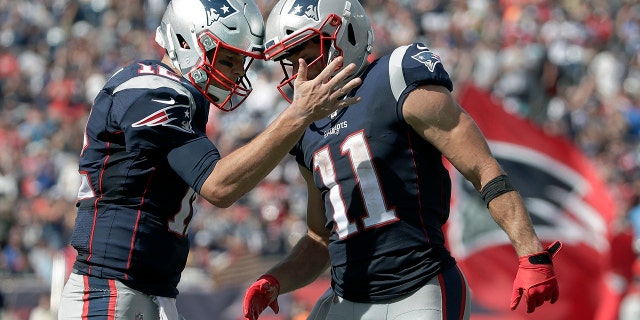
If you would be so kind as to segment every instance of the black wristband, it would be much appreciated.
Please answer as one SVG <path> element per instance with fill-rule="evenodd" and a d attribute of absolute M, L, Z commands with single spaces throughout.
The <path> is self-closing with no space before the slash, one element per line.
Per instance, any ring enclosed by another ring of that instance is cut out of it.
<path fill-rule="evenodd" d="M 481 192 L 481 196 L 487 207 L 488 207 L 490 202 L 495 198 L 505 193 L 512 191 L 516 191 L 515 187 L 511 184 L 510 180 L 507 175 L 500 175 L 490 181 L 482 188 Z"/>

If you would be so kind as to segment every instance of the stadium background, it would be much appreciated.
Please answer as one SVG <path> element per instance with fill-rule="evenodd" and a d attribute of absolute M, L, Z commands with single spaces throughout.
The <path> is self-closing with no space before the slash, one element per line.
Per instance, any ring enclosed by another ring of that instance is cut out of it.
<path fill-rule="evenodd" d="M 606 302 L 590 318 L 615 320 L 620 299 L 635 297 L 633 237 L 640 227 L 640 155 L 640 5 L 638 1 L 610 0 L 577 1 L 513 0 L 364 0 L 364 4 L 373 22 L 376 39 L 374 58 L 413 41 L 423 41 L 441 56 L 456 86 L 453 94 L 460 95 L 470 85 L 513 117 L 531 124 L 552 139 L 564 139 L 588 160 L 611 201 L 606 214 L 606 236 L 615 252 L 606 251 L 602 256 L 573 262 L 578 267 L 585 267 L 602 258 L 611 260 L 581 282 L 580 288 L 562 287 L 562 300 L 570 300 L 575 290 L 597 292 L 596 300 Z M 1 296 L 0 319 L 51 320 L 49 310 L 55 311 L 58 291 L 74 252 L 67 245 L 75 213 L 75 196 L 77 189 L 77 159 L 82 141 L 82 132 L 92 99 L 108 77 L 121 66 L 137 58 L 160 57 L 161 52 L 153 41 L 154 30 L 166 4 L 166 0 L 0 0 L 0 290 Z M 286 252 L 304 231 L 305 189 L 292 159 L 284 159 L 262 184 L 229 209 L 217 209 L 201 201 L 190 233 L 194 247 L 180 286 L 179 309 L 189 319 L 239 319 L 242 292 L 246 285 Z M 211 112 L 209 134 L 224 155 L 250 139 L 285 106 L 274 87 L 282 79 L 277 64 L 256 63 L 251 72 L 255 90 L 242 108 L 232 113 Z M 267 313 L 263 319 L 300 319 L 328 282 L 325 276 L 308 288 L 283 297 L 280 317 Z M 275 1 L 257 0 L 265 16 Z M 490 126 L 504 125 L 496 120 Z"/>

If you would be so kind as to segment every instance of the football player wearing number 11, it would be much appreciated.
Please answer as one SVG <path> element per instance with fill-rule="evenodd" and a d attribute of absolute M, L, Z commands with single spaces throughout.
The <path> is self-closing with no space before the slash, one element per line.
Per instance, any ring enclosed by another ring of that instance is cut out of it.
<path fill-rule="evenodd" d="M 325 65 L 338 57 L 344 57 L 345 63 L 355 63 L 363 83 L 345 96 L 361 96 L 361 102 L 313 123 L 292 151 L 308 186 L 307 233 L 296 245 L 285 259 L 270 269 L 246 290 L 243 306 L 244 317 L 255 320 L 267 306 L 278 312 L 277 296 L 309 284 L 330 266 L 332 279 L 330 289 L 319 299 L 308 319 L 354 320 L 359 319 L 439 319 L 469 319 L 469 288 L 462 273 L 446 247 L 442 228 L 448 217 L 451 191 L 450 176 L 442 162 L 442 155 L 479 191 L 487 206 L 490 215 L 509 237 L 519 258 L 519 266 L 509 307 L 514 310 L 522 302 L 530 313 L 546 301 L 555 302 L 560 295 L 551 260 L 561 246 L 558 241 L 545 249 L 535 232 L 522 199 L 491 153 L 487 143 L 475 123 L 452 96 L 452 83 L 438 55 L 420 43 L 399 47 L 390 54 L 368 63 L 367 59 L 373 44 L 373 31 L 363 8 L 356 0 L 279 0 L 267 19 L 265 37 L 265 58 L 280 62 L 288 74 L 281 86 L 291 83 L 303 68 L 297 61 L 307 61 L 309 78 L 319 73 Z"/>

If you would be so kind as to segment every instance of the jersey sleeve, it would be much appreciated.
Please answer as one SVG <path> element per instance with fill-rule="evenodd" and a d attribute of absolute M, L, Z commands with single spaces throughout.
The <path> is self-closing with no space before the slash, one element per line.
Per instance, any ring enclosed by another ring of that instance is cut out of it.
<path fill-rule="evenodd" d="M 408 85 L 420 85 L 427 84 L 440 85 L 446 87 L 449 91 L 453 91 L 453 85 L 448 73 L 445 68 L 439 55 L 432 51 L 425 45 L 418 43 L 414 43 L 408 47 L 402 62 L 402 67 L 405 80 Z"/>
<path fill-rule="evenodd" d="M 196 105 L 192 94 L 179 83 L 165 78 L 153 75 L 134 77 L 114 90 L 114 102 L 111 114 L 114 126 L 123 131 L 126 141 L 127 151 L 138 150 L 145 150 L 172 149 L 195 139 L 206 135 L 203 131 L 195 128 L 193 119 L 196 112 Z"/>
<path fill-rule="evenodd" d="M 420 85 L 438 85 L 446 87 L 449 91 L 453 91 L 453 85 L 448 73 L 442 63 L 440 56 L 421 43 L 414 43 L 414 44 L 397 48 L 391 53 L 389 64 L 389 78 L 392 91 L 396 100 L 402 102 L 407 94 Z"/>
<path fill-rule="evenodd" d="M 191 141 L 171 150 L 167 156 L 168 161 L 173 170 L 188 184 L 198 193 L 200 193 L 201 188 L 205 181 L 211 173 L 218 161 L 221 157 L 218 150 L 210 140 L 206 137 L 202 137 Z"/>

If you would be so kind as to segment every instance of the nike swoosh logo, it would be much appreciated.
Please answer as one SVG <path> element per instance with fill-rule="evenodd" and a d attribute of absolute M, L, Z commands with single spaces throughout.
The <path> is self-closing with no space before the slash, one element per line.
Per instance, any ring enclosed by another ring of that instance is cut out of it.
<path fill-rule="evenodd" d="M 428 48 L 429 47 L 420 44 L 416 44 L 416 48 L 419 50 L 427 50 Z"/>
<path fill-rule="evenodd" d="M 164 104 L 171 105 L 175 104 L 175 100 L 172 98 L 171 98 L 167 100 L 165 99 L 152 99 L 152 101 L 153 101 Z"/>

